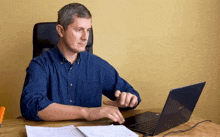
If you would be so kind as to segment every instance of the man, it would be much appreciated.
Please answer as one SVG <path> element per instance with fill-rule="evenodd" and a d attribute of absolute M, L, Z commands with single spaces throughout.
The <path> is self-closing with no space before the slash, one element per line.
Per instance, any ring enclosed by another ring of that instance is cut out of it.
<path fill-rule="evenodd" d="M 22 116 L 32 120 L 37 120 L 54 121 L 61 120 L 84 119 L 90 121 L 104 118 L 108 118 L 115 122 L 123 123 L 124 119 L 120 111 L 116 108 L 110 107 L 111 106 L 119 107 L 119 109 L 133 109 L 141 102 L 139 95 L 125 80 L 121 78 L 112 66 L 102 59 L 85 51 L 85 47 L 88 41 L 89 31 L 91 28 L 91 15 L 88 9 L 84 6 L 78 3 L 71 3 L 60 9 L 58 13 L 58 23 L 56 27 L 59 37 L 58 46 L 50 51 L 45 52 L 39 57 L 34 58 L 30 63 L 26 71 L 27 72 L 21 99 L 21 110 Z M 103 103 L 109 106 L 101 107 L 102 98 L 102 94 L 114 101 L 106 101 Z"/>

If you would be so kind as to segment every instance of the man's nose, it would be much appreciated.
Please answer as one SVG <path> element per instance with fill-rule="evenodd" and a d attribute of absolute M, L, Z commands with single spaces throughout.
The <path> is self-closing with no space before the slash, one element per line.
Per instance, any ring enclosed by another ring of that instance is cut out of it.
<path fill-rule="evenodd" d="M 83 32 L 81 38 L 82 40 L 87 41 L 88 41 L 89 33 L 90 32 L 84 31 Z"/>

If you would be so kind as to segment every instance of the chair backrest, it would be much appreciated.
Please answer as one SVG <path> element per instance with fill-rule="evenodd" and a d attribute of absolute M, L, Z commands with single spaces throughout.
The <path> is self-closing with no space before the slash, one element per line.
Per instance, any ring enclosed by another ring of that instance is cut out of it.
<path fill-rule="evenodd" d="M 58 34 L 56 30 L 56 27 L 57 23 L 55 22 L 41 22 L 43 23 L 38 23 L 34 25 L 33 34 L 33 58 L 40 55 L 41 54 L 45 51 L 46 51 L 56 46 L 58 41 Z M 93 53 L 93 31 L 91 28 L 90 30 L 88 42 L 86 47 L 86 51 Z"/>

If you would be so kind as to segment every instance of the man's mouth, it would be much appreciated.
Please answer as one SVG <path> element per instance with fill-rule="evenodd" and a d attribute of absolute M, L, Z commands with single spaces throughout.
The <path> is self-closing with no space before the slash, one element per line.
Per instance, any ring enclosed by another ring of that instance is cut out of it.
<path fill-rule="evenodd" d="M 81 43 L 77 43 L 82 46 L 86 46 L 86 43 L 83 43 L 79 42 Z"/>

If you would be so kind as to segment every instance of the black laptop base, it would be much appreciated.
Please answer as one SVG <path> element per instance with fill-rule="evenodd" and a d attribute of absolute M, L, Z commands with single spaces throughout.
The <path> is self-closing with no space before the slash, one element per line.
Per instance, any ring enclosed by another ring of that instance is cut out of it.
<path fill-rule="evenodd" d="M 154 132 L 158 121 L 160 117 L 160 114 L 159 113 L 149 112 L 148 111 L 128 118 L 125 118 L 125 122 L 122 124 L 124 125 L 128 128 L 134 131 L 139 132 L 144 134 L 153 135 Z"/>

